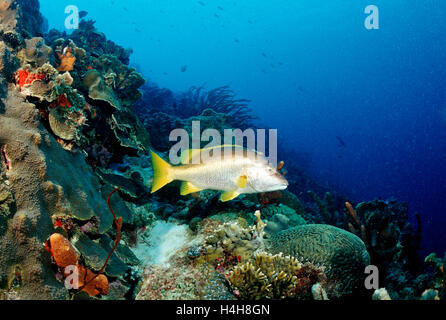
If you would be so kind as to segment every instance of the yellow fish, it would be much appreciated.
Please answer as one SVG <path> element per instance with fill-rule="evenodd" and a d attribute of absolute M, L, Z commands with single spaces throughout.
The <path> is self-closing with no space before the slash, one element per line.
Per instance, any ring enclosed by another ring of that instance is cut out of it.
<path fill-rule="evenodd" d="M 169 183 L 176 180 L 183 181 L 181 188 L 181 195 L 186 195 L 204 190 L 214 190 L 223 191 L 220 200 L 224 202 L 232 200 L 242 194 L 248 194 L 277 191 L 287 189 L 288 183 L 282 174 L 280 174 L 276 168 L 272 167 L 261 153 L 245 149 L 239 146 L 218 146 L 204 149 L 192 149 L 183 153 L 181 157 L 181 165 L 177 166 L 173 166 L 164 160 L 152 150 L 151 152 L 154 174 L 152 186 L 152 193 L 157 191 Z M 225 151 L 228 147 L 232 149 L 229 155 L 225 156 Z"/>

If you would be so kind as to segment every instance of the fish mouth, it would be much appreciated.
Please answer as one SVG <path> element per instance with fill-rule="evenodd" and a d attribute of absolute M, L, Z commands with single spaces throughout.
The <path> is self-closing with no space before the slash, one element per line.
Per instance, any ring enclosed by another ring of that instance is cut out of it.
<path fill-rule="evenodd" d="M 285 184 L 280 185 L 278 190 L 283 190 L 287 189 L 288 185 L 288 183 L 283 183 Z"/>
<path fill-rule="evenodd" d="M 281 191 L 287 189 L 288 185 L 288 183 L 282 183 L 284 184 L 280 184 L 273 187 L 268 191 L 266 192 Z"/>

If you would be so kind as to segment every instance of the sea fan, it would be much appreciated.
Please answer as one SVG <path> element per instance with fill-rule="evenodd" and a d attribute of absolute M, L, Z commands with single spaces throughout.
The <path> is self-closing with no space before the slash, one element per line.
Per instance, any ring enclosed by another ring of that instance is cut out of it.
<path fill-rule="evenodd" d="M 209 91 L 201 87 L 194 87 L 196 86 L 190 88 L 187 92 L 180 95 L 178 103 L 178 116 L 185 118 L 201 115 L 205 109 L 211 109 L 219 113 L 223 113 L 230 116 L 230 122 L 233 128 L 245 129 L 252 126 L 257 117 L 252 112 L 248 105 L 250 101 L 245 99 L 237 99 L 233 90 L 228 86 L 223 86 Z"/>

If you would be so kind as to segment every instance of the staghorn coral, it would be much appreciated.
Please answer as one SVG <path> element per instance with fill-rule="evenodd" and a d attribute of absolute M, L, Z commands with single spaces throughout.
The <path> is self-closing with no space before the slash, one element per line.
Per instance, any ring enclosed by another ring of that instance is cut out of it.
<path fill-rule="evenodd" d="M 275 254 L 282 253 L 293 256 L 304 262 L 311 262 L 316 264 L 325 268 L 325 272 L 329 281 L 338 283 L 339 295 L 349 294 L 357 290 L 362 282 L 365 267 L 370 264 L 370 257 L 363 242 L 356 236 L 344 230 L 328 225 L 316 225 L 303 225 L 280 232 L 274 235 L 266 241 L 266 245 L 267 251 Z M 331 294 L 337 296 L 336 291 Z"/>
<path fill-rule="evenodd" d="M 249 262 L 238 265 L 231 271 L 226 276 L 231 286 L 233 291 L 238 298 L 246 300 L 255 300 L 267 298 L 272 299 L 280 299 L 293 297 L 295 293 L 295 289 L 298 283 L 295 274 L 303 267 L 297 259 L 280 254 L 274 255 L 263 253 L 257 254 L 253 263 Z"/>

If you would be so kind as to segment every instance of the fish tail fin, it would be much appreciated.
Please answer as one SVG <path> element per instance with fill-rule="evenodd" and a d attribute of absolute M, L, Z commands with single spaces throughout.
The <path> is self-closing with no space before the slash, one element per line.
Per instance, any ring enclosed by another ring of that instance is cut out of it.
<path fill-rule="evenodd" d="M 154 152 L 151 149 L 152 164 L 153 168 L 153 172 L 152 193 L 153 193 L 164 187 L 164 186 L 173 181 L 173 167 L 167 162 Z"/>

